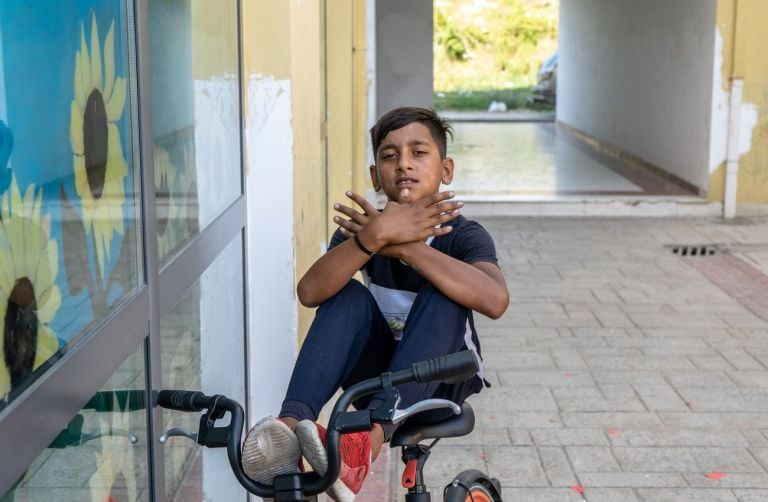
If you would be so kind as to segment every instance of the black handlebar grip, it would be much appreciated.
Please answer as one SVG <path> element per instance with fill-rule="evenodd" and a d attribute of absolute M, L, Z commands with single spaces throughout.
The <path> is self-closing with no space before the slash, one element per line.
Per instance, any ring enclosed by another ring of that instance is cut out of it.
<path fill-rule="evenodd" d="M 204 393 L 197 391 L 171 390 L 160 390 L 157 395 L 157 404 L 163 408 L 191 412 L 200 411 L 206 407 L 198 403 L 198 398 L 205 397 Z"/>
<path fill-rule="evenodd" d="M 479 368 L 479 362 L 474 352 L 470 350 L 466 350 L 457 353 L 441 356 L 428 360 L 412 364 L 412 368 L 415 381 L 419 383 L 426 383 L 436 381 L 446 383 L 456 383 L 464 381 L 470 378 L 478 372 Z"/>

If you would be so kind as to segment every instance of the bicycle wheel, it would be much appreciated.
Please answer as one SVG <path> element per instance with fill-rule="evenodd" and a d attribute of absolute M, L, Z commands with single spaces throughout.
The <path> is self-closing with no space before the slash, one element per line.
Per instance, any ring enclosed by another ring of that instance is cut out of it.
<path fill-rule="evenodd" d="M 443 492 L 444 502 L 502 502 L 500 484 L 495 478 L 490 478 L 485 474 L 476 470 L 467 470 L 462 472 L 450 483 L 445 487 Z"/>
<path fill-rule="evenodd" d="M 473 485 L 469 486 L 469 492 L 465 498 L 465 502 L 494 502 L 493 496 L 485 486 L 478 484 Z"/>

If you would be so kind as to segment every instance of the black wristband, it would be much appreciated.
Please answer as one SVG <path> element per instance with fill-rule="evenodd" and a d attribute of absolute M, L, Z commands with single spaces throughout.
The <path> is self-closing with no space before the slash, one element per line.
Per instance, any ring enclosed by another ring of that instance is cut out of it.
<path fill-rule="evenodd" d="M 359 234 L 355 233 L 353 238 L 355 242 L 359 249 L 367 255 L 372 257 L 375 253 L 371 252 L 370 250 L 366 248 L 359 238 Z"/>

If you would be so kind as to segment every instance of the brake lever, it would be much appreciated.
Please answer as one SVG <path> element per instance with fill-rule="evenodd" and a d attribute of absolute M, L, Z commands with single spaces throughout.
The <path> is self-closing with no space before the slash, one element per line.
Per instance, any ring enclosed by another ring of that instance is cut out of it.
<path fill-rule="evenodd" d="M 449 400 L 443 399 L 427 399 L 425 400 L 419 401 L 404 410 L 395 409 L 391 419 L 392 424 L 399 424 L 411 416 L 425 411 L 446 408 L 450 408 L 456 416 L 461 413 L 461 407 L 457 404 Z"/>

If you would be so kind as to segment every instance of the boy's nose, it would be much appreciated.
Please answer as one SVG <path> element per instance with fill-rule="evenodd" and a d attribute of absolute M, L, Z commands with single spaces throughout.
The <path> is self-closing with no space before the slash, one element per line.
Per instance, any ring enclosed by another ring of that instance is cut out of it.
<path fill-rule="evenodd" d="M 410 155 L 404 154 L 399 156 L 398 161 L 398 169 L 402 171 L 412 170 L 412 164 L 411 160 Z"/>

